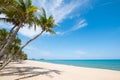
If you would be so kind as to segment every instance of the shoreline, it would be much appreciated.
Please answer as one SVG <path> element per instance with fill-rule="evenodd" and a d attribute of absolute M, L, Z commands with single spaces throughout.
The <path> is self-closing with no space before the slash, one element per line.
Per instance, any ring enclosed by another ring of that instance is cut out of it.
<path fill-rule="evenodd" d="M 44 61 L 45 60 L 41 61 L 43 60 L 30 60 L 33 61 L 42 62 L 54 64 L 56 64 L 60 65 L 58 64 L 63 65 L 76 67 L 87 68 L 99 69 L 108 70 L 116 71 L 120 71 L 119 69 L 115 69 L 107 68 L 99 67 L 95 67 L 83 66 L 76 65 L 68 64 L 57 63 Z M 120 60 L 119 58 L 118 60 Z M 63 61 L 64 61 L 64 60 L 63 59 Z M 86 60 L 85 59 L 85 61 L 86 61 Z M 93 60 L 92 59 L 92 61 L 93 61 Z"/>
<path fill-rule="evenodd" d="M 105 69 L 93 68 L 80 67 L 71 65 L 57 64 L 46 62 L 42 62 L 30 60 L 27 60 L 22 63 L 12 63 L 7 66 L 6 69 L 5 69 L 0 72 L 0 80 L 18 80 L 16 79 L 21 80 L 52 80 L 50 79 L 55 80 L 120 80 L 120 71 L 112 70 Z"/>

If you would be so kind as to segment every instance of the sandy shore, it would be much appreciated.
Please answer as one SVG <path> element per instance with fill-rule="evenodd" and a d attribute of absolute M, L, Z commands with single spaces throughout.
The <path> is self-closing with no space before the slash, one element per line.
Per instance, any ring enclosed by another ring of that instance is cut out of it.
<path fill-rule="evenodd" d="M 27 60 L 22 63 L 12 63 L 8 65 L 5 69 L 0 72 L 0 80 L 120 80 L 120 71 L 108 70 L 103 69 L 89 68 L 77 67 L 65 65 L 53 64 L 52 63 L 40 62 Z"/>

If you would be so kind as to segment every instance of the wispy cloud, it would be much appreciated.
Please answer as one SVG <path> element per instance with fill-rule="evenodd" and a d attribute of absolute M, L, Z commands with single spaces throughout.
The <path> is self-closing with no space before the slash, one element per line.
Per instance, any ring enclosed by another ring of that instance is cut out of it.
<path fill-rule="evenodd" d="M 28 28 L 28 26 L 26 24 L 24 27 L 19 30 L 19 34 L 20 34 L 29 38 L 31 38 L 35 36 L 41 32 L 41 28 L 39 27 L 37 27 L 35 31 L 34 27 Z M 2 22 L 1 21 L 0 28 L 12 29 L 11 28 L 13 27 L 12 24 L 6 23 L 8 25 L 6 25 Z M 46 35 L 48 34 L 46 33 L 45 33 Z"/>
<path fill-rule="evenodd" d="M 85 19 L 83 19 L 78 22 L 77 23 L 77 24 L 73 26 L 73 27 L 66 31 L 62 32 L 57 32 L 58 35 L 62 35 L 70 32 L 75 31 L 87 26 L 88 24 Z"/>
<path fill-rule="evenodd" d="M 28 28 L 27 26 L 22 28 L 21 28 L 19 32 L 21 34 L 30 38 L 31 38 L 40 33 L 41 32 L 41 28 L 37 27 L 35 31 L 34 27 Z"/>
<path fill-rule="evenodd" d="M 113 0 L 115 1 L 110 1 L 102 3 L 103 4 L 97 5 L 101 7 L 102 6 L 112 5 L 113 4 L 120 3 L 120 1 L 118 0 Z"/>
<path fill-rule="evenodd" d="M 65 0 L 37 0 L 39 1 L 34 0 L 33 3 L 37 5 L 39 7 L 43 7 L 47 12 L 48 16 L 52 14 L 54 17 L 56 23 L 60 23 L 61 22 L 65 19 L 69 17 L 69 15 L 75 11 L 75 10 L 79 8 L 80 9 L 81 9 L 86 6 L 83 6 L 89 3 L 89 0 L 74 0 L 76 1 L 72 0 L 68 0 L 70 1 L 66 3 Z"/>
<path fill-rule="evenodd" d="M 0 18 L 5 18 L 5 15 L 4 14 L 0 14 Z"/>
<path fill-rule="evenodd" d="M 4 22 L 0 22 L 0 28 L 3 28 L 10 29 L 14 26 L 12 24 L 8 23 L 3 24 L 5 23 Z"/>
<path fill-rule="evenodd" d="M 36 30 L 35 31 L 34 27 L 28 28 L 29 27 L 24 27 L 20 29 L 19 33 L 29 38 L 32 38 L 38 34 L 42 32 L 40 31 L 42 31 L 40 27 L 37 26 Z M 48 32 L 45 32 L 41 35 L 44 36 L 48 36 L 53 35 Z M 56 33 L 57 33 L 57 32 L 56 31 Z"/>
<path fill-rule="evenodd" d="M 68 18 L 72 18 L 76 17 L 76 15 L 72 14 L 78 10 L 86 8 L 85 7 L 85 5 L 88 5 L 90 1 L 88 0 L 70 0 L 66 2 L 65 0 L 33 0 L 33 4 L 39 7 L 40 9 L 41 7 L 45 8 L 46 11 L 48 16 L 51 15 L 53 15 L 56 23 L 58 24 L 62 22 L 66 19 Z M 40 32 L 42 30 L 39 28 L 38 27 L 36 31 L 34 31 L 34 28 L 29 29 L 25 26 L 26 27 L 21 28 L 19 32 L 21 34 L 25 36 L 30 38 L 34 36 Z M 57 31 L 57 34 L 63 34 L 68 32 L 77 30 L 81 28 L 82 27 L 86 26 L 87 24 L 85 20 L 81 21 L 78 23 L 71 29 L 65 32 L 61 32 Z M 45 35 L 49 35 L 49 33 L 45 33 Z M 79 17 L 81 14 L 82 13 L 79 13 Z M 4 17 L 4 15 L 0 15 L 3 17 Z"/>
<path fill-rule="evenodd" d="M 53 1 L 47 0 L 37 0 L 39 1 L 33 0 L 33 3 L 40 8 L 42 7 L 45 8 L 46 11 L 48 16 L 51 15 L 53 15 L 56 23 L 60 23 L 61 22 L 65 19 L 71 16 L 68 16 L 74 12 L 79 8 L 80 10 L 80 8 L 82 9 L 84 5 L 88 4 L 90 2 L 87 0 L 75 0 L 77 1 L 71 0 L 67 3 L 66 4 L 64 0 L 51 0 Z M 29 29 L 25 27 L 24 28 L 20 30 L 20 33 L 23 35 L 31 38 L 32 37 L 39 33 L 41 31 L 39 27 L 35 32 L 33 28 Z M 73 28 L 69 30 L 64 32 L 58 32 L 60 31 L 55 32 L 59 35 L 62 35 L 68 32 L 77 30 L 87 25 L 86 20 L 85 22 L 85 18 L 84 20 L 79 20 L 81 21 L 77 23 Z M 48 33 L 43 33 L 46 35 L 51 35 Z M 72 17 L 74 17 L 73 14 Z"/>
<path fill-rule="evenodd" d="M 85 19 L 83 19 L 79 21 L 77 25 L 76 23 L 76 25 L 72 27 L 70 31 L 74 31 L 84 27 L 87 26 L 87 23 Z"/>

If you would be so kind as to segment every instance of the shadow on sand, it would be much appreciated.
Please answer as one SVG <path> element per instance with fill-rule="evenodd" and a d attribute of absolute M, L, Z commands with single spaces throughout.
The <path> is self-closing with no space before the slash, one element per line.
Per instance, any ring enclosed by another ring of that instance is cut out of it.
<path fill-rule="evenodd" d="M 57 70 L 46 69 L 41 67 L 6 67 L 4 72 L 0 72 L 0 76 L 19 76 L 19 78 L 18 79 L 14 79 L 16 80 L 25 79 L 38 76 L 41 75 L 45 75 L 51 78 L 55 76 L 50 75 L 50 73 L 54 73 L 58 75 L 62 74 L 61 73 L 61 71 Z"/>

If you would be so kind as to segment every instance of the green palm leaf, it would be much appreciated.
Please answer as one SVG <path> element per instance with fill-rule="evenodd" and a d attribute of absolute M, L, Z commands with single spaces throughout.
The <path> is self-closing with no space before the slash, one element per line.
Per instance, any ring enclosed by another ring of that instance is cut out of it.
<path fill-rule="evenodd" d="M 54 30 L 52 29 L 57 26 L 55 23 L 52 15 L 47 18 L 46 14 L 45 9 L 42 8 L 42 16 L 41 14 L 37 20 L 36 21 L 38 26 L 39 24 L 43 31 L 44 31 L 48 32 L 52 34 L 55 34 Z"/>

